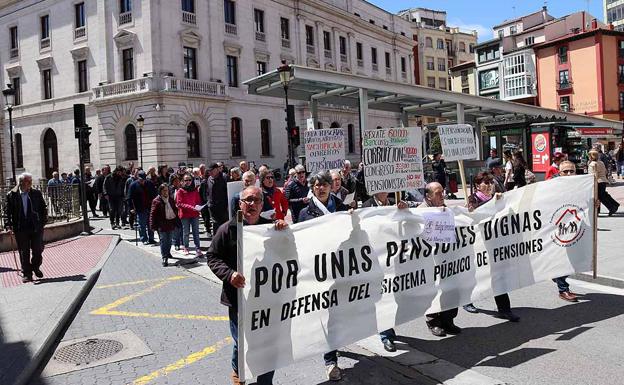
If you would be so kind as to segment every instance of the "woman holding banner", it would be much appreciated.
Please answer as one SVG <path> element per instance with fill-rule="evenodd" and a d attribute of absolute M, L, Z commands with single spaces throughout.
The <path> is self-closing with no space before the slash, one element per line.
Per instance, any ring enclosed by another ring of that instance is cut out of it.
<path fill-rule="evenodd" d="M 480 172 L 474 179 L 474 192 L 468 199 L 468 209 L 472 212 L 480 206 L 491 200 L 494 196 L 493 176 L 488 172 Z M 505 293 L 494 297 L 498 310 L 497 318 L 501 318 L 506 319 L 512 322 L 518 322 L 521 318 L 511 311 L 511 306 L 509 297 L 507 293 Z M 465 310 L 471 313 L 478 313 L 478 309 L 471 303 L 463 306 Z M 500 199 L 503 195 L 497 192 L 496 199 Z"/>
<path fill-rule="evenodd" d="M 308 204 L 299 214 L 298 222 L 301 222 L 339 211 L 347 211 L 349 208 L 337 197 L 330 193 L 330 187 L 332 183 L 332 177 L 328 171 L 321 171 L 310 177 L 308 184 L 312 192 L 312 196 Z M 324 354 L 324 358 L 327 376 L 330 381 L 338 381 L 342 379 L 342 374 L 337 361 L 337 350 L 332 351 Z"/>

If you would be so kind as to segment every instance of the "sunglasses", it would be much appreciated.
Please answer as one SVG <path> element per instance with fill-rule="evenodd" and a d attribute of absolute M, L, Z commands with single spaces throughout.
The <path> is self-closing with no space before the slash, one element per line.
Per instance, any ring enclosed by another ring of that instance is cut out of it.
<path fill-rule="evenodd" d="M 241 201 L 249 205 L 254 204 L 258 204 L 262 202 L 262 199 L 258 198 L 249 197 L 245 199 L 241 199 Z"/>

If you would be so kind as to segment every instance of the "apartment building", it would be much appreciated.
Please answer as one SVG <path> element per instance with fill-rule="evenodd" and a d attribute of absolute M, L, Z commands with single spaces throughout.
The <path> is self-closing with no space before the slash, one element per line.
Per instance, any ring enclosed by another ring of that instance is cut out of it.
<path fill-rule="evenodd" d="M 604 22 L 607 24 L 612 24 L 615 30 L 620 31 L 624 31 L 624 1 L 620 0 L 603 0 Z"/>
<path fill-rule="evenodd" d="M 411 23 L 361 0 L 255 0 L 190 0 L 158 2 L 146 0 L 18 0 L 0 2 L 0 82 L 12 84 L 19 94 L 13 111 L 15 151 L 21 155 L 17 171 L 26 170 L 41 178 L 47 178 L 56 170 L 72 170 L 78 163 L 78 145 L 73 132 L 73 103 L 87 104 L 87 122 L 92 128 L 89 163 L 95 167 L 142 161 L 147 165 L 170 164 L 185 161 L 194 165 L 219 160 L 232 164 L 243 158 L 281 168 L 287 158 L 284 101 L 248 95 L 242 81 L 279 67 L 282 60 L 296 64 L 408 83 L 414 83 Z M 324 105 L 319 110 L 319 122 L 327 127 L 332 125 L 346 128 L 349 158 L 359 159 L 357 112 Z M 398 116 L 380 113 L 371 115 L 371 127 L 397 124 Z M 3 168 L 10 169 L 7 120 L 5 115 L 2 142 Z M 303 126 L 309 112 L 303 104 L 296 109 L 297 120 Z M 142 128 L 136 123 L 140 115 L 145 120 Z"/>

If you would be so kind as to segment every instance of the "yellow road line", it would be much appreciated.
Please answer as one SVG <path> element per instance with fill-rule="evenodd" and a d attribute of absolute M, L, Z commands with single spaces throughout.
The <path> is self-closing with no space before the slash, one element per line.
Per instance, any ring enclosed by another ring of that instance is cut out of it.
<path fill-rule="evenodd" d="M 232 340 L 229 336 L 216 344 L 208 347 L 198 352 L 193 353 L 184 358 L 177 361 L 163 368 L 157 370 L 147 375 L 141 377 L 133 381 L 132 385 L 145 385 L 158 378 L 164 376 L 166 376 L 170 373 L 176 371 L 194 363 L 195 362 L 207 356 L 216 352 L 225 346 L 230 344 Z"/>
<path fill-rule="evenodd" d="M 96 286 L 97 289 L 105 289 L 107 288 L 118 287 L 136 285 L 145 283 L 149 282 L 164 281 L 173 281 L 188 278 L 185 276 L 171 276 L 173 277 L 166 278 L 162 278 L 150 279 L 134 281 L 118 283 L 114 284 L 102 285 Z"/>
<path fill-rule="evenodd" d="M 138 297 L 155 290 L 165 285 L 170 282 L 164 281 L 145 289 L 133 294 L 123 297 L 109 304 L 95 310 L 90 313 L 96 315 L 106 315 L 109 311 L 122 305 Z"/>

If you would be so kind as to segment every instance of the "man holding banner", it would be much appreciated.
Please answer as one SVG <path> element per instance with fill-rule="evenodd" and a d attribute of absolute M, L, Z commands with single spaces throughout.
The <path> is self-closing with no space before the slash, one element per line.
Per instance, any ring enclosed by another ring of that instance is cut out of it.
<path fill-rule="evenodd" d="M 245 287 L 245 277 L 237 271 L 237 245 L 238 237 L 236 216 L 229 221 L 225 223 L 218 228 L 207 254 L 207 264 L 215 275 L 224 282 L 221 297 L 221 303 L 228 307 L 231 334 L 234 341 L 232 360 L 233 372 L 231 376 L 233 385 L 245 383 L 238 378 L 238 305 L 237 290 Z M 242 191 L 239 205 L 243 215 L 244 225 L 268 224 L 270 221 L 259 216 L 264 202 L 262 192 L 259 187 L 251 186 Z M 271 385 L 274 371 L 269 372 L 258 376 L 257 385 Z M 275 224 L 275 229 L 282 230 L 289 226 L 282 220 L 277 220 Z"/>

